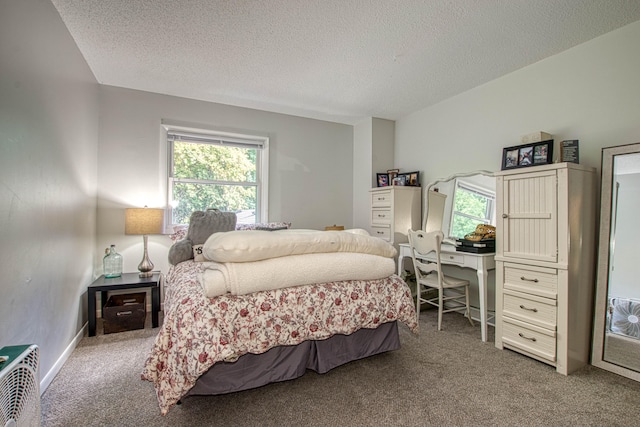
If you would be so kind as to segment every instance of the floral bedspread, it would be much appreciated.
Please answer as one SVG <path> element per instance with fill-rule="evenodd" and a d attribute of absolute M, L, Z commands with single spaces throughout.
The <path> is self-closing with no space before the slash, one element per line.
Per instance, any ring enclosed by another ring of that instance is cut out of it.
<path fill-rule="evenodd" d="M 395 275 L 384 279 L 369 281 L 344 281 L 259 292 L 240 296 L 227 295 L 211 298 L 206 298 L 196 276 L 201 272 L 201 263 L 187 261 L 171 267 L 167 276 L 165 293 L 164 320 L 140 377 L 154 383 L 160 408 L 163 415 L 194 385 L 198 378 L 218 361 L 233 361 L 245 353 L 260 354 L 276 346 L 298 344 L 306 340 L 323 340 L 335 334 L 350 334 L 362 328 L 375 328 L 382 323 L 398 320 L 406 324 L 412 331 L 417 332 L 418 325 L 410 290 L 404 281 Z"/>

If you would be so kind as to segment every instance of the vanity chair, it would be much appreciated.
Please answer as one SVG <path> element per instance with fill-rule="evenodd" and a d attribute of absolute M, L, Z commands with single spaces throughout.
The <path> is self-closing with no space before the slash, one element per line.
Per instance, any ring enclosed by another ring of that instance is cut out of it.
<path fill-rule="evenodd" d="M 438 330 L 441 330 L 442 314 L 447 312 L 460 311 L 463 307 L 472 327 L 474 324 L 470 314 L 469 293 L 469 281 L 446 276 L 442 273 L 440 257 L 441 244 L 445 236 L 441 230 L 428 232 L 421 230 L 415 231 L 408 229 L 409 244 L 416 277 L 416 310 L 419 317 L 421 303 L 428 303 L 438 308 Z M 438 289 L 438 296 L 430 298 L 421 296 L 424 288 Z M 445 289 L 448 289 L 447 295 L 443 294 Z M 448 308 L 445 309 L 445 302 Z"/>

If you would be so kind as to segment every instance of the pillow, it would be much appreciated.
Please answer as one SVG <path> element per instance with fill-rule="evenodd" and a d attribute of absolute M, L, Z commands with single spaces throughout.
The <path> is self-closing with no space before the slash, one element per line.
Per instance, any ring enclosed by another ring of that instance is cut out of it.
<path fill-rule="evenodd" d="M 186 236 L 188 229 L 188 225 L 184 224 L 180 224 L 173 227 L 173 234 L 170 235 L 171 240 L 175 243 L 176 241 L 181 240 L 186 237 Z"/>
<path fill-rule="evenodd" d="M 196 211 L 191 214 L 189 225 L 185 238 L 177 241 L 170 248 L 168 257 L 170 264 L 175 265 L 181 262 L 194 258 L 193 245 L 203 245 L 207 238 L 216 232 L 231 231 L 235 229 L 237 219 L 235 213 L 231 212 L 225 212 L 215 209 L 209 209 L 206 211 Z"/>
<path fill-rule="evenodd" d="M 196 211 L 191 214 L 189 226 L 186 238 L 190 240 L 193 245 L 203 244 L 211 234 L 218 232 L 231 231 L 235 229 L 237 218 L 235 212 L 225 212 L 215 209 L 209 209 L 206 211 Z"/>
<path fill-rule="evenodd" d="M 381 256 L 388 258 L 395 258 L 397 251 L 391 244 L 381 239 L 367 235 L 342 231 L 325 231 L 301 229 L 292 229 L 273 232 L 244 230 L 230 233 L 217 233 L 211 236 L 204 244 L 203 253 L 207 260 L 221 263 L 228 262 L 243 262 L 258 261 L 278 257 L 293 255 L 312 254 L 324 252 L 355 252 Z"/>
<path fill-rule="evenodd" d="M 236 230 L 257 230 L 272 231 L 277 230 L 288 229 L 292 226 L 290 222 L 271 222 L 267 223 L 243 224 L 236 224 Z"/>
<path fill-rule="evenodd" d="M 203 245 L 201 244 L 199 245 L 193 245 L 193 255 L 194 261 L 199 262 L 204 262 L 205 260 L 204 256 L 203 255 Z"/>
<path fill-rule="evenodd" d="M 255 230 L 266 231 L 274 231 L 287 229 L 290 228 L 286 226 L 274 227 L 266 226 L 268 227 L 261 226 L 257 226 L 255 229 Z"/>

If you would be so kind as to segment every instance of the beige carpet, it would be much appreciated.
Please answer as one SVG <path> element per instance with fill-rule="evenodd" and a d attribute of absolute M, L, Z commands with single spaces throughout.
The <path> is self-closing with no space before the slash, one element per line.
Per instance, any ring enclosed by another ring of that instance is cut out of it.
<path fill-rule="evenodd" d="M 435 310 L 422 311 L 419 336 L 413 335 L 403 325 L 400 331 L 403 346 L 400 350 L 350 363 L 323 375 L 310 372 L 297 380 L 269 385 L 258 389 L 216 397 L 191 397 L 162 417 L 159 412 L 152 383 L 140 380 L 140 372 L 157 330 L 150 329 L 84 338 L 43 396 L 43 426 L 100 426 L 111 425 L 160 426 L 285 426 L 294 425 L 319 426 L 419 426 L 442 425 L 471 426 L 630 426 L 640 424 L 640 383 L 589 366 L 567 377 L 557 374 L 554 368 L 507 350 L 497 350 L 492 343 L 481 343 L 479 326 L 473 327 L 459 314 L 445 314 L 442 331 L 437 332 Z M 493 329 L 489 328 L 492 341 Z"/>

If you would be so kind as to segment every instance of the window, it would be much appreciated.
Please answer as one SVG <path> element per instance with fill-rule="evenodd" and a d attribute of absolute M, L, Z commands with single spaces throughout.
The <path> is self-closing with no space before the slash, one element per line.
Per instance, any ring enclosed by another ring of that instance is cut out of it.
<path fill-rule="evenodd" d="M 268 138 L 171 126 L 165 126 L 168 151 L 168 196 L 172 224 L 187 224 L 193 211 L 211 208 L 236 212 L 238 217 L 238 223 L 267 222 Z"/>
<path fill-rule="evenodd" d="M 463 238 L 465 235 L 473 232 L 478 224 L 495 224 L 494 216 L 495 200 L 495 193 L 460 180 L 456 180 L 451 220 L 450 225 L 450 236 L 456 238 Z"/>

